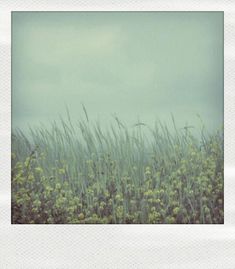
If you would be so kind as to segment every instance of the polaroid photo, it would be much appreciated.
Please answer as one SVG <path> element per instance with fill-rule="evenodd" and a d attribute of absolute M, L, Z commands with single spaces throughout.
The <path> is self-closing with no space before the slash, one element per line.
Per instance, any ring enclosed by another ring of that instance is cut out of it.
<path fill-rule="evenodd" d="M 42 2 L 33 0 L 25 4 L 16 1 L 2 4 L 0 25 L 1 37 L 1 142 L 3 167 L 1 173 L 0 210 L 1 235 L 4 241 L 3 258 L 0 262 L 2 268 L 110 268 L 196 268 L 234 268 L 235 262 L 231 255 L 235 249 L 234 186 L 233 179 L 235 172 L 234 145 L 234 91 L 233 87 L 234 55 L 234 3 L 203 3 L 181 1 L 178 6 L 154 2 L 144 3 L 140 1 L 126 5 L 95 1 L 83 3 L 68 2 L 60 6 L 59 1 Z"/>

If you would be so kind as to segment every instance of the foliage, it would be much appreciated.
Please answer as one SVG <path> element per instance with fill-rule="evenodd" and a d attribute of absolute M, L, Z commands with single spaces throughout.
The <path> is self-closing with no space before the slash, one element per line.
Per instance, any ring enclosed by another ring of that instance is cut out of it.
<path fill-rule="evenodd" d="M 180 131 L 175 128 L 175 134 L 170 133 L 164 124 L 157 124 L 153 130 L 149 129 L 149 140 L 143 133 L 141 124 L 134 127 L 132 132 L 117 120 L 117 128 L 111 127 L 111 131 L 103 132 L 98 124 L 92 125 L 88 122 L 79 121 L 77 131 L 69 118 L 68 122 L 61 120 L 61 127 L 54 122 L 50 131 L 46 128 L 31 129 L 31 134 L 29 139 L 20 131 L 15 131 L 12 137 L 12 223 L 97 223 L 101 224 L 114 223 L 126 224 L 155 223 L 163 224 L 186 223 L 223 223 L 224 219 L 223 214 L 224 202 L 223 189 L 223 136 L 220 131 L 205 135 L 203 128 L 199 140 L 186 129 Z"/>

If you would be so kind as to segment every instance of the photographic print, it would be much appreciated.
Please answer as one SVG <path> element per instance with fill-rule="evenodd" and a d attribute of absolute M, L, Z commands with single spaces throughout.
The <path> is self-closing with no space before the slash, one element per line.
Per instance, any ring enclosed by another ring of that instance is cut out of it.
<path fill-rule="evenodd" d="M 224 224 L 224 136 L 223 132 L 224 78 L 224 12 L 12 12 L 12 84 L 11 215 L 13 224 Z"/>

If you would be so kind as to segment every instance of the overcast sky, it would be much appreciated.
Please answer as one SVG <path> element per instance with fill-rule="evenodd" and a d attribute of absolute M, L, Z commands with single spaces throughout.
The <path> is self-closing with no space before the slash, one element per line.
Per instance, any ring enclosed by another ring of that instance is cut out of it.
<path fill-rule="evenodd" d="M 83 114 L 81 103 L 86 106 L 90 120 L 99 118 L 101 123 L 112 121 L 111 115 L 115 113 L 125 122 L 129 125 L 135 124 L 138 119 L 152 126 L 156 118 L 165 121 L 170 121 L 172 112 L 178 125 L 182 126 L 187 122 L 194 125 L 198 123 L 197 113 L 201 116 L 208 129 L 221 128 L 223 121 L 223 12 L 72 12 L 14 12 L 12 22 L 13 29 L 12 36 L 12 50 L 13 54 L 12 63 L 12 111 L 13 127 L 25 128 L 26 124 L 36 125 L 40 122 L 46 123 L 50 120 L 56 119 L 59 114 L 63 115 L 67 104 L 72 118 L 80 118 Z"/>

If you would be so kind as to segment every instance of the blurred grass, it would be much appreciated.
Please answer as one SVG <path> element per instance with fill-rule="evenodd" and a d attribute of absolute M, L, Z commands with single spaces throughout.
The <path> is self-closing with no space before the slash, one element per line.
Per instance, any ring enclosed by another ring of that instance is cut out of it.
<path fill-rule="evenodd" d="M 114 115 L 114 124 L 105 132 L 98 123 L 90 123 L 84 105 L 83 107 L 87 119 L 78 121 L 75 125 L 71 120 L 68 112 L 67 120 L 61 118 L 59 123 L 53 121 L 51 128 L 39 127 L 30 129 L 30 134 L 26 137 L 22 131 L 18 129 L 13 131 L 12 136 L 12 223 L 137 223 L 224 223 L 223 208 L 224 201 L 223 172 L 224 159 L 223 154 L 223 134 L 220 130 L 208 135 L 202 125 L 199 138 L 192 134 L 189 125 L 181 129 L 177 128 L 173 117 L 174 132 L 170 132 L 167 126 L 158 121 L 152 129 L 143 123 L 139 122 L 130 129 Z"/>

